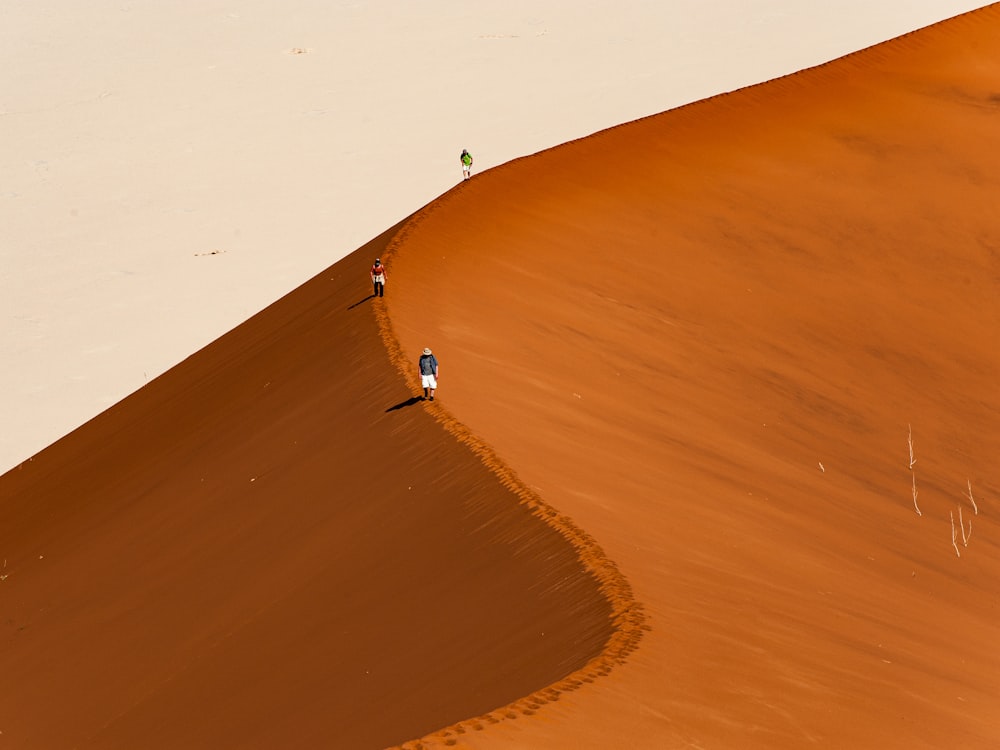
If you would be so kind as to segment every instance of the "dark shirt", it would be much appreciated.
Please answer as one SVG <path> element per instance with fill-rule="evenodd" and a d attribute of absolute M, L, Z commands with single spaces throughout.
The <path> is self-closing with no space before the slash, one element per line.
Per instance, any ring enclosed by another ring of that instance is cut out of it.
<path fill-rule="evenodd" d="M 434 355 L 421 355 L 419 362 L 419 370 L 422 375 L 431 375 L 435 374 L 438 367 L 438 363 Z"/>

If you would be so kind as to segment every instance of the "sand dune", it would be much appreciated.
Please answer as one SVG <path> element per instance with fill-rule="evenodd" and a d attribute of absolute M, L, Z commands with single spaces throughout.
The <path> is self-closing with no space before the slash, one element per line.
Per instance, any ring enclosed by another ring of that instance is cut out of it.
<path fill-rule="evenodd" d="M 1000 739 L 1000 659 L 995 655 L 998 552 L 995 510 L 1000 403 L 996 390 L 1000 221 L 997 217 L 1000 5 L 991 7 L 812 70 L 636 122 L 477 175 L 0 479 L 0 672 L 14 688 L 0 703 L 1 737 L 15 747 L 566 747 L 994 747 Z M 414 355 L 428 344 L 443 365 L 441 397 L 433 406 L 412 400 Z M 384 301 L 367 299 L 366 268 L 376 254 L 388 259 L 390 280 Z M 952 538 L 951 518 L 972 532 Z"/>
<path fill-rule="evenodd" d="M 390 231 L 0 480 L 0 547 L 4 556 L 0 623 L 0 671 L 12 689 L 0 706 L 1 739 L 16 748 L 105 747 L 385 747 L 509 704 L 601 659 L 611 631 L 608 600 L 597 591 L 603 580 L 584 570 L 568 539 L 545 524 L 467 448 L 438 427 L 389 364 L 363 280 L 371 254 L 381 252 Z"/>
<path fill-rule="evenodd" d="M 994 649 L 1000 562 L 995 511 L 1000 424 L 997 285 L 1000 280 L 1000 93 L 1000 6 L 994 6 L 802 73 L 601 133 L 476 177 L 417 215 L 389 256 L 395 286 L 387 304 L 404 351 L 431 344 L 445 371 L 440 400 L 554 505 L 590 531 L 631 581 L 653 627 L 635 657 L 595 688 L 568 695 L 540 721 L 515 721 L 462 743 L 475 748 L 738 747 L 995 747 L 1000 741 L 1000 662 Z M 951 534 L 961 517 L 972 537 Z M 911 470 L 907 442 L 912 428 L 915 462 Z"/>

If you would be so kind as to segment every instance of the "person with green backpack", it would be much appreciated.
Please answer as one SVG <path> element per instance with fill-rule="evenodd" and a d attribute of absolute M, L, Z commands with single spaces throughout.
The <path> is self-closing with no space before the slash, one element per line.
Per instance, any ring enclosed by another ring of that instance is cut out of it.
<path fill-rule="evenodd" d="M 463 176 L 463 180 L 471 179 L 471 170 L 473 162 L 473 158 L 469 152 L 465 149 L 463 149 L 460 156 L 460 160 L 462 165 Z"/>

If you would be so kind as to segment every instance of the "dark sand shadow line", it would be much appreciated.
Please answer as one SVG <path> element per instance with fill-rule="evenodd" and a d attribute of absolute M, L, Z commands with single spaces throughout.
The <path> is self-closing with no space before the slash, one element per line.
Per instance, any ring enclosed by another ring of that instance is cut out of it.
<path fill-rule="evenodd" d="M 371 299 L 375 298 L 376 296 L 375 294 L 371 294 L 366 297 L 354 303 L 345 309 L 350 310 L 366 302 Z"/>
<path fill-rule="evenodd" d="M 423 397 L 419 396 L 415 396 L 408 399 L 386 409 L 385 412 L 387 413 L 407 407 L 423 401 Z"/>

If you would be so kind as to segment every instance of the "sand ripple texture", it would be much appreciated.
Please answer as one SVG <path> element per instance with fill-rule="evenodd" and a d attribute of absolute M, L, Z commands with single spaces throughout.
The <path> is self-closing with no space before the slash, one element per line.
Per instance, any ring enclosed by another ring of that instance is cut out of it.
<path fill-rule="evenodd" d="M 810 746 L 869 748 L 997 747 L 1000 742 L 1000 661 L 991 645 L 998 638 L 1000 447 L 1000 297 L 1000 6 L 994 5 L 821 66 L 596 134 L 475 176 L 414 217 L 388 249 L 395 287 L 386 306 L 405 353 L 431 345 L 442 363 L 440 401 L 554 507 L 588 531 L 629 581 L 652 627 L 626 664 L 592 689 L 573 691 L 536 720 L 507 722 L 457 743 L 470 748 L 798 748 Z"/>

